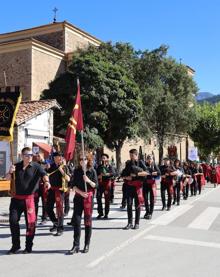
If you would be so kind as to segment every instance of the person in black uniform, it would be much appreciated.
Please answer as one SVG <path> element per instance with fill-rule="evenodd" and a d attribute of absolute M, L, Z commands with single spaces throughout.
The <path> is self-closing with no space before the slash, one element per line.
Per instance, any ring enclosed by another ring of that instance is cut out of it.
<path fill-rule="evenodd" d="M 177 174 L 176 170 L 175 169 L 171 164 L 169 159 L 168 158 L 164 158 L 164 166 L 163 164 L 160 168 L 161 174 L 161 192 L 162 206 L 162 210 L 163 210 L 167 207 L 167 211 L 169 211 L 171 207 L 173 191 L 173 186 L 174 178 Z M 167 205 L 166 204 L 166 191 L 168 195 Z"/>
<path fill-rule="evenodd" d="M 97 198 L 98 210 L 98 214 L 97 219 L 100 219 L 104 215 L 104 219 L 108 219 L 108 215 L 110 207 L 111 196 L 112 180 L 116 177 L 116 173 L 114 169 L 109 163 L 109 156 L 106 154 L 102 154 L 102 158 L 101 156 L 102 161 L 101 165 L 98 166 L 97 171 L 99 186 L 97 190 Z M 102 200 L 102 196 L 104 193 L 105 201 L 105 215 L 103 213 Z"/>
<path fill-rule="evenodd" d="M 197 193 L 198 190 L 200 195 L 201 194 L 202 182 L 203 170 L 201 166 L 197 162 L 193 162 L 192 165 L 192 169 L 191 167 L 194 182 L 192 183 L 191 188 L 191 195 L 194 195 L 194 197 Z"/>
<path fill-rule="evenodd" d="M 128 230 L 132 228 L 135 229 L 139 229 L 140 213 L 141 209 L 141 205 L 143 202 L 143 191 L 142 193 L 143 179 L 146 175 L 147 177 L 147 168 L 142 160 L 138 160 L 138 151 L 135 149 L 131 149 L 129 152 L 130 156 L 130 160 L 126 162 L 126 165 L 121 175 L 126 182 L 127 186 L 127 207 L 128 219 L 128 223 L 126 227 L 124 227 L 124 230 Z M 133 200 L 135 200 L 135 224 L 133 227 L 133 211 L 132 213 Z"/>
<path fill-rule="evenodd" d="M 47 196 L 48 190 L 44 185 L 42 178 L 41 178 L 39 182 L 39 189 L 36 194 L 35 197 L 35 201 L 36 216 L 37 218 L 38 214 L 39 201 L 41 197 L 42 207 L 42 213 L 40 225 L 45 225 L 47 222 L 47 215 L 46 208 Z M 45 171 L 46 163 L 44 160 L 44 153 L 41 151 L 40 151 L 36 154 L 35 159 L 35 160 Z"/>
<path fill-rule="evenodd" d="M 42 178 L 45 186 L 50 186 L 48 177 L 46 173 L 43 169 L 38 163 L 32 162 L 32 158 L 33 156 L 31 148 L 25 147 L 22 151 L 22 161 L 10 167 L 9 172 L 6 176 L 6 180 L 11 180 L 11 176 L 14 172 L 15 176 L 15 192 L 12 196 L 10 206 L 10 212 L 9 217 L 10 227 L 12 238 L 12 248 L 8 252 L 8 254 L 15 254 L 19 252 L 20 246 L 20 228 L 19 224 L 20 218 L 24 211 L 25 216 L 26 226 L 26 246 L 23 252 L 25 254 L 32 252 L 33 241 L 35 233 L 36 217 L 34 198 L 34 193 L 38 190 L 39 186 L 39 179 Z"/>
<path fill-rule="evenodd" d="M 155 178 L 157 178 L 160 176 L 160 172 L 159 168 L 155 163 L 153 160 L 153 156 L 152 155 L 148 155 L 146 161 L 145 166 L 146 164 L 148 174 L 147 175 L 144 180 L 143 185 L 143 193 L 145 202 L 145 206 L 146 212 L 144 216 L 145 219 L 151 219 L 154 210 L 154 206 L 156 194 L 156 183 Z"/>
<path fill-rule="evenodd" d="M 180 160 L 179 161 L 178 159 L 174 161 L 174 167 L 176 170 L 177 174 L 174 179 L 175 179 L 174 184 L 174 188 L 173 192 L 174 190 L 173 197 L 173 203 L 172 203 L 174 206 L 176 202 L 178 206 L 179 204 L 180 206 L 180 197 L 181 187 L 183 179 L 183 168 L 182 168 Z"/>
<path fill-rule="evenodd" d="M 192 173 L 189 166 L 187 162 L 184 162 L 183 167 L 183 199 L 186 200 L 188 199 L 189 192 L 189 188 L 191 183 L 193 179 L 192 178 Z"/>
<path fill-rule="evenodd" d="M 54 154 L 53 152 L 54 163 L 48 166 L 47 172 L 48 172 L 51 187 L 48 192 L 47 205 L 47 212 L 50 219 L 53 223 L 53 227 L 51 229 L 50 227 L 50 232 L 54 233 L 55 232 L 54 236 L 61 236 L 63 233 L 64 211 L 64 194 L 67 189 L 67 184 L 70 180 L 70 174 L 68 168 L 64 163 L 63 165 L 63 158 L 61 153 L 59 152 L 55 152 Z M 58 216 L 55 216 L 54 209 L 54 205 L 56 202 L 56 215 Z"/>
<path fill-rule="evenodd" d="M 82 212 L 84 211 L 85 238 L 85 243 L 83 253 L 87 253 L 89 250 L 90 241 L 92 232 L 92 222 L 93 200 L 95 189 L 98 185 L 98 181 L 97 176 L 95 169 L 91 166 L 93 165 L 92 158 L 89 157 L 85 158 L 81 155 L 79 159 L 79 166 L 75 169 L 72 177 L 70 183 L 71 183 L 71 187 L 75 190 L 74 205 L 73 223 L 74 227 L 74 238 L 73 245 L 72 249 L 67 252 L 70 256 L 71 254 L 78 253 L 80 248 L 81 224 Z M 86 174 L 84 173 L 83 166 L 83 162 L 86 169 Z"/>

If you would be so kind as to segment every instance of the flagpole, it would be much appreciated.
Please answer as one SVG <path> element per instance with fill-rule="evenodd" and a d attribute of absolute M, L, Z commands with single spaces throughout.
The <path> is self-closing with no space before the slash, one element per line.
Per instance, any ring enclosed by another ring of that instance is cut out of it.
<path fill-rule="evenodd" d="M 84 139 L 84 133 L 82 129 L 81 132 L 81 137 L 82 149 L 83 163 L 83 167 L 84 175 L 86 175 L 86 171 L 85 158 L 85 154 Z M 87 192 L 87 188 L 86 181 L 84 185 L 85 185 L 85 192 Z"/>
<path fill-rule="evenodd" d="M 13 172 L 11 176 L 10 187 L 10 194 L 12 195 L 16 193 L 15 184 L 15 172 Z M 11 164 L 14 165 L 13 152 L 13 146 L 11 141 L 9 142 L 10 146 L 10 156 Z"/>

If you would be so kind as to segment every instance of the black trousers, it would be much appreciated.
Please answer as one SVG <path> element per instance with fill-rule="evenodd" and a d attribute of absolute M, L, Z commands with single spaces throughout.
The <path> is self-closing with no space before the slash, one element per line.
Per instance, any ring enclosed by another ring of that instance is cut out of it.
<path fill-rule="evenodd" d="M 197 184 L 197 188 L 200 195 L 201 193 L 202 185 L 201 181 L 198 181 Z"/>
<path fill-rule="evenodd" d="M 145 204 L 145 206 L 146 214 L 150 214 L 152 215 L 154 210 L 154 206 L 155 198 L 152 186 L 151 184 L 144 183 L 143 188 L 143 193 Z"/>
<path fill-rule="evenodd" d="M 69 213 L 70 207 L 69 199 L 70 195 L 68 190 L 67 192 L 64 193 L 64 213 L 67 214 Z"/>
<path fill-rule="evenodd" d="M 189 185 L 187 182 L 186 186 L 183 187 L 183 198 L 186 199 L 188 198 L 189 192 Z"/>
<path fill-rule="evenodd" d="M 126 206 L 127 192 L 127 187 L 128 185 L 124 182 L 122 186 L 122 202 L 121 204 L 124 208 Z"/>
<path fill-rule="evenodd" d="M 191 195 L 191 196 L 195 195 L 194 196 L 197 194 L 198 186 L 197 182 L 194 180 L 192 184 L 190 185 Z"/>
<path fill-rule="evenodd" d="M 81 228 L 81 222 L 83 210 L 84 210 L 83 197 L 76 195 L 74 198 L 74 211 L 73 215 L 74 233 L 74 246 L 80 246 Z M 86 226 L 85 224 L 85 245 L 89 245 L 90 243 L 91 236 L 92 232 L 92 226 Z"/>
<path fill-rule="evenodd" d="M 161 182 L 161 195 L 162 203 L 163 207 L 166 207 L 166 191 L 168 195 L 167 205 L 167 208 L 170 208 L 171 207 L 172 199 L 172 191 L 170 185 L 166 183 Z"/>
<path fill-rule="evenodd" d="M 64 215 L 60 216 L 61 217 L 56 217 L 55 213 L 54 212 L 54 205 L 56 201 L 55 200 L 55 191 L 54 191 L 50 189 L 48 192 L 47 203 L 47 212 L 50 219 L 53 223 L 55 225 L 57 225 L 57 230 L 63 230 Z M 61 192 L 62 203 L 64 203 L 64 192 L 61 191 L 60 194 Z"/>
<path fill-rule="evenodd" d="M 102 196 L 104 193 L 105 202 L 105 215 L 108 215 L 110 209 L 110 205 L 111 191 L 108 192 L 108 195 L 103 192 L 105 192 L 105 190 L 104 186 L 100 185 L 97 190 L 97 196 L 96 194 L 97 199 L 97 203 L 98 207 L 97 206 L 98 212 L 99 215 L 103 215 L 103 209 L 102 200 Z"/>
<path fill-rule="evenodd" d="M 18 248 L 20 248 L 20 227 L 19 222 L 22 214 L 24 211 L 26 225 L 26 229 L 28 232 L 28 228 L 27 213 L 25 200 L 21 200 L 12 198 L 11 201 L 9 209 L 9 217 L 10 227 L 12 238 L 12 243 L 13 247 Z M 35 227 L 34 230 L 33 235 L 29 236 L 26 235 L 26 248 L 29 250 L 31 250 L 33 245 L 33 241 L 35 233 Z"/>
<path fill-rule="evenodd" d="M 140 208 L 138 197 L 136 190 L 137 189 L 133 186 L 127 185 L 127 206 L 128 222 L 129 224 L 133 224 L 133 210 L 132 212 L 133 204 L 133 200 L 135 203 L 135 224 L 139 224 L 140 218 L 141 206 Z"/>
<path fill-rule="evenodd" d="M 177 204 L 180 203 L 180 198 L 181 184 L 180 182 L 177 182 L 173 188 L 173 195 L 174 199 L 173 199 L 176 204 L 177 201 Z"/>

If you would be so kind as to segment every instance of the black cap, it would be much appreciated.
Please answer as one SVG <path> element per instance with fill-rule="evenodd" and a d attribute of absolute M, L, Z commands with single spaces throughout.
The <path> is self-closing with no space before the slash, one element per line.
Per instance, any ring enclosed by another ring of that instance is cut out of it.
<path fill-rule="evenodd" d="M 64 155 L 60 152 L 54 152 L 53 155 L 53 157 L 62 156 Z"/>

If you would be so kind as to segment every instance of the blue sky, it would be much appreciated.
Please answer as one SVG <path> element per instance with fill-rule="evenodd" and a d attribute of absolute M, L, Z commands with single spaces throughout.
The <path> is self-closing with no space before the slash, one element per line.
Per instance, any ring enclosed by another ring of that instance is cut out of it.
<path fill-rule="evenodd" d="M 104 41 L 114 41 L 130 42 L 137 49 L 153 49 L 165 44 L 170 46 L 169 54 L 178 60 L 181 58 L 183 63 L 187 64 L 196 70 L 195 79 L 201 92 L 206 91 L 216 94 L 220 94 L 220 73 L 219 69 L 220 63 L 220 0 L 135 0 L 83 0 L 79 1 L 73 0 L 44 0 L 32 1 L 23 0 L 18 1 L 12 0 L 10 1 L 1 1 L 0 4 L 1 15 L 0 20 L 0 33 L 10 32 L 16 30 L 23 29 L 46 24 L 52 22 L 53 16 L 52 10 L 56 6 L 58 9 L 57 20 L 62 21 L 66 20 L 84 30 Z"/>

